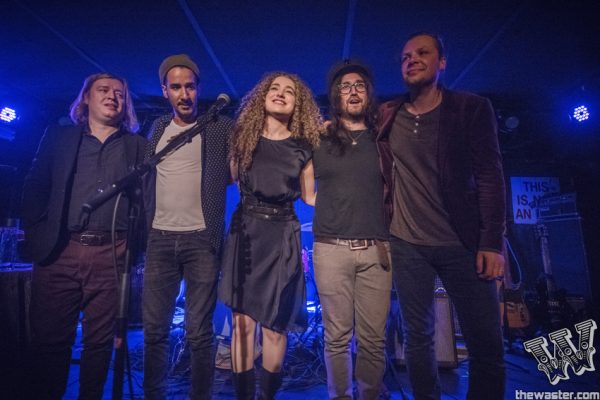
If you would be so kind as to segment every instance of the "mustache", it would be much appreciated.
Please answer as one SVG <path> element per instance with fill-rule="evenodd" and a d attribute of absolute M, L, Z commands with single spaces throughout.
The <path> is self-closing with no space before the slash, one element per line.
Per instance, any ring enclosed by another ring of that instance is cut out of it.
<path fill-rule="evenodd" d="M 351 104 L 351 100 L 352 101 L 358 100 L 359 102 L 364 104 L 366 102 L 357 95 L 352 95 L 354 96 L 350 96 L 346 101 L 346 104 Z"/>

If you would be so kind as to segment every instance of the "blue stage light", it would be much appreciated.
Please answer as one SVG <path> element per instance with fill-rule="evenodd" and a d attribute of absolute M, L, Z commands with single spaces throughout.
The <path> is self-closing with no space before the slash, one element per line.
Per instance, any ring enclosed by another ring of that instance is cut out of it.
<path fill-rule="evenodd" d="M 4 107 L 0 112 L 0 120 L 4 121 L 5 122 L 10 123 L 14 120 L 17 119 L 17 115 L 15 110 L 11 108 L 7 107 Z"/>
<path fill-rule="evenodd" d="M 578 122 L 583 122 L 589 119 L 590 118 L 590 114 L 588 108 L 584 105 L 580 105 L 578 106 L 573 108 L 572 114 L 571 115 L 572 119 L 576 120 Z"/>

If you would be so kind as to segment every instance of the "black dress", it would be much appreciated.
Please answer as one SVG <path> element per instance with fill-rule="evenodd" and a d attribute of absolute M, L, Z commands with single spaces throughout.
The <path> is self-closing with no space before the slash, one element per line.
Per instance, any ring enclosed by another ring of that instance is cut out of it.
<path fill-rule="evenodd" d="M 300 195 L 300 173 L 312 155 L 309 145 L 300 139 L 271 140 L 261 137 L 254 153 L 251 168 L 240 175 L 241 200 L 233 216 L 225 245 L 222 263 L 222 274 L 219 286 L 219 299 L 236 312 L 248 315 L 265 327 L 278 332 L 293 331 L 305 331 L 307 324 L 305 281 L 301 256 L 300 225 L 294 211 L 293 203 Z"/>

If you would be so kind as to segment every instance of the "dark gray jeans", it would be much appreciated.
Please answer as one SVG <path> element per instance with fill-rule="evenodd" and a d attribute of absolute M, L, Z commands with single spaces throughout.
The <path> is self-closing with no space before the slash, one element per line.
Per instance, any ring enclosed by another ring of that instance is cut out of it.
<path fill-rule="evenodd" d="M 429 399 L 440 399 L 440 388 L 434 344 L 435 315 L 434 310 L 434 284 L 436 273 L 440 278 L 447 292 L 454 305 L 469 354 L 469 386 L 467 399 L 477 400 L 482 399 L 504 399 L 505 381 L 504 353 L 496 285 L 494 281 L 488 281 L 478 278 L 475 267 L 475 254 L 461 246 L 423 246 L 411 244 L 393 236 L 390 242 L 395 285 L 400 304 L 404 334 L 405 353 L 409 377 L 416 400 Z"/>
<path fill-rule="evenodd" d="M 144 335 L 144 394 L 146 399 L 165 399 L 167 395 L 167 377 L 169 369 L 169 337 L 176 299 L 182 277 L 186 282 L 185 301 L 185 323 L 186 339 L 191 351 L 191 386 L 190 399 L 210 399 L 215 365 L 215 348 L 213 322 L 218 274 L 218 263 L 205 232 L 182 233 L 152 229 L 149 234 L 145 268 L 142 300 Z"/>
<path fill-rule="evenodd" d="M 352 359 L 350 349 L 350 344 L 354 331 L 356 335 L 357 345 L 356 365 L 354 374 L 357 382 L 359 399 L 378 399 L 385 368 L 385 330 L 389 309 L 392 280 L 392 270 L 383 268 L 376 245 L 363 250 L 350 250 L 348 246 L 314 242 L 313 257 L 315 276 L 322 309 L 323 324 L 325 331 L 325 357 L 329 397 L 333 399 L 352 399 Z"/>

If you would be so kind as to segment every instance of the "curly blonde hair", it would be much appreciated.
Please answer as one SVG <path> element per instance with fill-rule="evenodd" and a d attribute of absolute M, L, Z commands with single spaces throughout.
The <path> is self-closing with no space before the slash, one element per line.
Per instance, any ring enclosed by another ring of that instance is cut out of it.
<path fill-rule="evenodd" d="M 234 129 L 234 134 L 230 150 L 230 159 L 237 163 L 241 171 L 245 171 L 251 166 L 253 153 L 263 132 L 266 117 L 265 106 L 266 95 L 273 81 L 280 76 L 286 77 L 294 82 L 296 93 L 294 110 L 288 124 L 288 128 L 293 138 L 304 138 L 312 147 L 318 147 L 320 136 L 324 131 L 323 120 L 321 114 L 310 89 L 297 75 L 285 72 L 278 71 L 265 74 L 256 86 L 244 96 L 237 113 L 238 114 Z"/>

